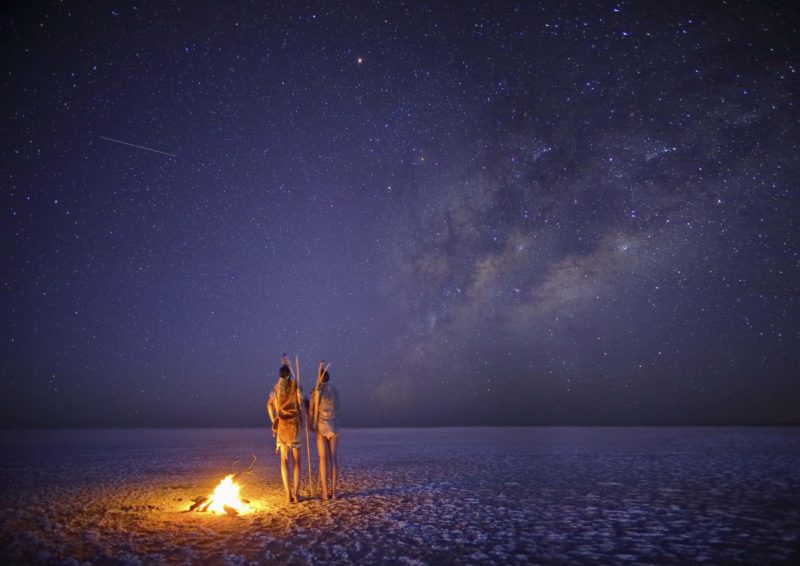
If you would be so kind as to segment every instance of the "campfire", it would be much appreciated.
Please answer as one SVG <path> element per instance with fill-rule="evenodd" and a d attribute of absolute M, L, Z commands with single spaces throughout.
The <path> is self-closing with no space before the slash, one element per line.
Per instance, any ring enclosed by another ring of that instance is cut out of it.
<path fill-rule="evenodd" d="M 220 513 L 225 513 L 231 516 L 251 512 L 250 501 L 239 497 L 240 485 L 234 481 L 234 474 L 230 474 L 225 477 L 217 486 L 212 494 L 206 497 L 200 496 L 193 499 L 193 503 L 188 511 Z"/>

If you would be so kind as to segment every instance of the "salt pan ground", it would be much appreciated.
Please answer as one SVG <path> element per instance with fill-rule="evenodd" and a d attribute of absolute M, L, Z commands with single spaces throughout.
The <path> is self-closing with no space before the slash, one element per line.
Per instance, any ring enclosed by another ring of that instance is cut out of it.
<path fill-rule="evenodd" d="M 306 500 L 294 505 L 285 505 L 273 442 L 267 429 L 189 429 L 5 431 L 0 434 L 0 561 L 4 564 L 265 564 L 499 564 L 800 563 L 800 428 L 447 428 L 345 430 L 343 435 L 341 497 L 335 501 Z M 245 471 L 253 454 L 258 457 L 251 471 L 241 476 L 242 496 L 252 500 L 254 513 L 234 517 L 186 512 L 194 496 L 208 495 L 225 474 Z"/>

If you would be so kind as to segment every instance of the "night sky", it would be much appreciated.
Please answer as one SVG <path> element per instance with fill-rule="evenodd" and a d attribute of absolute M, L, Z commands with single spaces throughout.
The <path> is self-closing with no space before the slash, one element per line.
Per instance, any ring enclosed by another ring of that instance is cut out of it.
<path fill-rule="evenodd" d="M 2 210 L 0 426 L 267 426 L 264 404 L 283 353 L 299 353 L 305 390 L 320 359 L 331 361 L 331 381 L 339 386 L 345 426 L 800 423 L 800 19 L 795 2 L 528 2 L 442 3 L 160 2 L 18 2 L 3 8 L 2 33 Z"/>

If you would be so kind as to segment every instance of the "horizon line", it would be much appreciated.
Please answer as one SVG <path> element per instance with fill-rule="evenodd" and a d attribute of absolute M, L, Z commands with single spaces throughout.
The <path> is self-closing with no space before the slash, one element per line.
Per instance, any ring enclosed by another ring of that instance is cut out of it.
<path fill-rule="evenodd" d="M 362 426 L 341 426 L 345 430 L 402 429 L 433 429 L 482 428 L 725 428 L 748 427 L 752 428 L 781 427 L 800 427 L 800 422 L 787 422 L 785 423 L 701 423 L 641 424 L 492 424 L 420 425 L 384 425 Z M 40 430 L 88 430 L 113 429 L 263 429 L 270 428 L 262 425 L 138 425 L 106 424 L 104 425 L 0 425 L 0 430 L 5 431 Z"/>

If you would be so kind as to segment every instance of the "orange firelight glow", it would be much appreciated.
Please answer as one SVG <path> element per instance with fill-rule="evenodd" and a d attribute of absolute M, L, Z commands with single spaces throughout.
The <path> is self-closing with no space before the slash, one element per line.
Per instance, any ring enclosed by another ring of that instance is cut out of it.
<path fill-rule="evenodd" d="M 225 477 L 217 486 L 209 498 L 212 501 L 206 510 L 217 513 L 225 513 L 232 514 L 225 507 L 235 510 L 237 514 L 242 514 L 251 512 L 251 507 L 239 498 L 240 485 L 233 481 L 233 474 Z"/>

